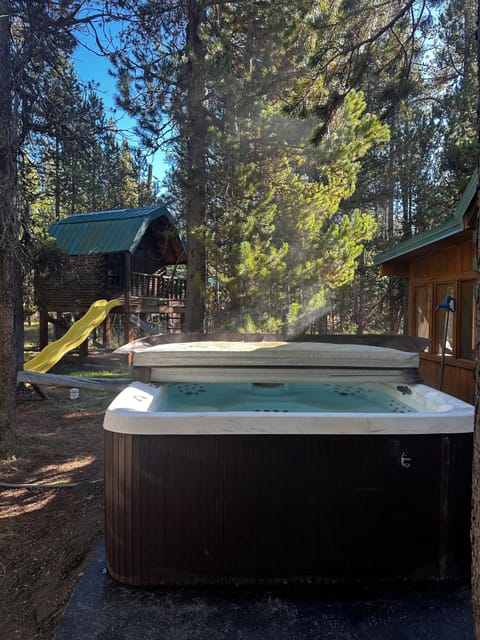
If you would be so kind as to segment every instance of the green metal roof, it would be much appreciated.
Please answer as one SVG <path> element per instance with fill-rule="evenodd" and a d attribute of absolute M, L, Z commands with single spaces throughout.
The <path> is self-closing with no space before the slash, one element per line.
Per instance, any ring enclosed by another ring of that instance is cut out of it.
<path fill-rule="evenodd" d="M 375 256 L 373 264 L 378 265 L 400 257 L 404 255 L 425 247 L 463 231 L 464 227 L 464 222 L 463 218 L 477 191 L 478 183 L 478 174 L 475 172 L 468 184 L 455 210 L 453 217 L 444 223 L 397 244 L 392 248 Z"/>
<path fill-rule="evenodd" d="M 52 224 L 49 229 L 50 235 L 54 237 L 61 248 L 69 255 L 81 255 L 115 253 L 128 251 L 133 254 L 151 222 L 163 216 L 170 225 L 175 226 L 175 222 L 165 206 L 155 206 L 147 208 L 115 210 L 75 214 L 69 216 Z"/>

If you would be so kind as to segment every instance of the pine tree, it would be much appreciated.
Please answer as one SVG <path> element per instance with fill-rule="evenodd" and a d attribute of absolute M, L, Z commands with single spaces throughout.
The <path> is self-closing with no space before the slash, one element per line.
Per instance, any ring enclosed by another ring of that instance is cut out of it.
<path fill-rule="evenodd" d="M 11 8 L 8 0 L 0 0 L 0 226 L 0 359 L 2 363 L 0 370 L 0 382 L 3 391 L 0 403 L 0 437 L 15 426 L 15 398 L 16 373 L 15 324 L 17 319 L 18 297 L 18 283 L 17 279 L 19 255 L 18 236 L 18 225 L 15 206 L 16 183 L 15 172 L 15 164 L 17 152 L 15 141 L 15 121 L 13 108 L 14 88 L 13 82 L 14 76 L 11 53 Z"/>
<path fill-rule="evenodd" d="M 472 0 L 448 0 L 440 14 L 438 29 L 439 36 L 436 45 L 436 57 L 435 80 L 442 109 L 438 116 L 439 127 L 443 135 L 443 141 L 441 157 L 441 168 L 445 177 L 442 181 L 442 188 L 453 186 L 449 190 L 452 195 L 450 205 L 458 199 L 475 169 L 478 92 L 476 26 L 476 3 Z"/>
<path fill-rule="evenodd" d="M 37 134 L 50 136 L 56 125 L 64 124 L 58 117 L 58 109 L 63 108 L 47 79 L 53 79 L 55 70 L 63 69 L 67 58 L 75 46 L 74 29 L 96 19 L 98 13 L 82 1 L 53 0 L 47 3 L 39 0 L 2 0 L 0 4 L 0 74 L 1 78 L 0 115 L 1 142 L 0 161 L 0 289 L 2 296 L 0 307 L 0 350 L 2 394 L 0 401 L 0 435 L 15 427 L 15 394 L 16 370 L 23 358 L 21 286 L 20 222 L 25 222 L 20 206 L 29 200 L 18 196 L 17 168 L 21 165 L 22 153 Z M 30 161 L 35 164 L 36 157 L 31 152 Z"/>
<path fill-rule="evenodd" d="M 288 108 L 301 115 L 317 113 L 323 122 L 318 129 L 319 136 L 324 135 L 344 98 L 353 87 L 364 91 L 369 111 L 376 113 L 391 130 L 390 144 L 382 148 L 376 147 L 368 154 L 358 181 L 358 188 L 350 201 L 352 206 L 357 206 L 372 213 L 377 219 L 379 232 L 372 246 L 373 252 L 384 250 L 386 238 L 392 244 L 439 223 L 451 214 L 460 193 L 450 177 L 446 176 L 442 156 L 446 139 L 441 123 L 451 126 L 435 66 L 440 57 L 432 48 L 438 31 L 437 13 L 430 12 L 434 2 L 415 2 L 399 4 L 355 2 L 337 4 L 338 10 L 332 14 L 320 10 L 312 14 L 312 20 L 318 31 L 311 60 L 317 75 L 321 72 L 325 78 L 324 93 L 317 105 L 306 101 L 311 83 L 303 81 Z M 400 296 L 404 283 L 396 280 L 385 284 L 385 291 L 378 289 L 379 300 L 372 299 L 371 306 L 377 309 L 387 293 L 399 300 L 386 326 L 397 327 L 398 309 L 405 307 Z M 356 290 L 364 290 L 366 277 L 371 273 L 373 278 L 378 277 L 367 264 L 366 269 L 360 268 L 355 276 L 359 281 Z M 453 13 L 460 24 L 465 12 Z M 359 317 L 359 326 L 366 323 Z M 378 290 L 372 282 L 371 291 Z M 443 35 L 439 40 L 447 42 Z"/>
<path fill-rule="evenodd" d="M 204 33 L 207 28 L 207 3 L 203 0 L 185 0 L 173 4 L 158 0 L 140 2 L 112 2 L 128 27 L 121 36 L 121 47 L 111 55 L 118 70 L 120 97 L 120 105 L 138 118 L 139 130 L 145 141 L 153 145 L 165 128 L 169 127 L 181 133 L 177 151 L 178 176 L 182 183 L 185 226 L 188 246 L 186 308 L 184 328 L 191 331 L 203 329 L 205 302 L 206 261 L 204 236 L 206 224 L 206 175 L 208 122 L 205 101 L 205 74 L 206 54 Z"/>
<path fill-rule="evenodd" d="M 226 238 L 238 237 L 225 249 L 224 264 L 229 265 L 230 273 L 225 279 L 232 303 L 232 315 L 237 325 L 249 318 L 247 324 L 259 330 L 270 331 L 278 330 L 298 332 L 313 322 L 327 302 L 330 292 L 351 279 L 364 242 L 371 238 L 375 226 L 372 218 L 341 204 L 353 193 L 360 160 L 373 143 L 386 138 L 388 132 L 373 116 L 363 115 L 363 96 L 351 93 L 345 102 L 337 126 L 331 130 L 329 139 L 315 148 L 308 143 L 311 127 L 293 123 L 280 114 L 273 122 L 271 115 L 267 122 L 268 155 L 249 163 L 249 174 L 244 173 L 245 188 L 241 207 L 229 211 L 223 222 L 232 226 L 225 234 Z M 281 130 L 288 128 L 287 137 Z"/>
<path fill-rule="evenodd" d="M 29 133 L 35 131 L 41 113 L 46 113 L 48 102 L 40 91 L 42 74 L 50 67 L 55 67 L 64 53 L 71 51 L 74 41 L 70 30 L 80 5 L 76 3 L 60 2 L 21 2 L 17 0 L 1 0 L 0 7 L 0 136 L 0 271 L 0 360 L 2 364 L 0 376 L 3 391 L 0 401 L 0 435 L 15 427 L 15 394 L 17 358 L 16 347 L 22 350 L 21 329 L 23 329 L 20 280 L 19 213 L 19 201 L 16 197 L 17 187 L 16 169 L 22 144 Z"/>
<path fill-rule="evenodd" d="M 122 105 L 138 118 L 140 131 L 151 140 L 162 133 L 167 118 L 175 135 L 169 142 L 175 165 L 172 184 L 179 218 L 184 220 L 189 247 L 187 305 L 196 318 L 193 326 L 187 316 L 186 329 L 202 328 L 205 299 L 215 299 L 213 292 L 204 294 L 207 272 L 224 282 L 224 292 L 237 307 L 240 289 L 232 284 L 240 280 L 241 262 L 265 261 L 264 271 L 269 269 L 273 280 L 275 270 L 285 270 L 285 245 L 277 240 L 289 225 L 277 221 L 291 205 L 285 194 L 290 191 L 292 203 L 302 188 L 300 175 L 309 173 L 299 166 L 308 165 L 308 154 L 293 167 L 289 167 L 287 156 L 295 152 L 295 146 L 305 146 L 305 140 L 293 139 L 286 131 L 296 129 L 279 108 L 299 76 L 304 84 L 311 82 L 309 62 L 304 55 L 305 45 L 314 38 L 313 29 L 307 18 L 316 3 L 302 2 L 294 7 L 286 2 L 226 4 L 181 2 L 174 5 L 150 1 L 136 4 L 122 2 L 120 7 L 129 19 L 128 32 L 124 33 L 121 50 L 113 55 L 118 71 Z M 291 311 L 284 312 L 278 322 L 294 324 L 293 317 L 306 314 L 308 305 L 295 300 Z M 255 217 L 261 229 L 253 242 L 243 235 Z M 278 178 L 290 185 L 283 191 L 270 189 Z M 341 221 L 338 235 L 347 238 L 347 222 Z M 323 92 L 323 79 L 313 85 L 316 97 Z M 269 119 L 284 130 L 280 136 L 267 124 Z M 352 211 L 345 219 L 355 220 L 354 226 L 358 231 L 359 219 Z M 340 203 L 332 184 L 332 202 Z M 271 157 L 278 163 L 278 172 L 273 171 Z M 272 191 L 279 202 L 268 203 Z M 347 169 L 351 179 L 357 170 Z M 188 291 L 195 292 L 196 297 L 190 298 Z M 315 124 L 309 123 L 310 133 Z M 237 255 L 237 266 L 232 263 Z"/>

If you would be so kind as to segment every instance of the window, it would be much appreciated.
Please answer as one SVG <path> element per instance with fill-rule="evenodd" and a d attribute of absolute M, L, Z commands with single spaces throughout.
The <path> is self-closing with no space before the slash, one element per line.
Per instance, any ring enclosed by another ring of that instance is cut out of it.
<path fill-rule="evenodd" d="M 454 356 L 454 313 L 449 312 L 443 308 L 436 309 L 438 305 L 443 305 L 448 297 L 456 297 L 455 285 L 451 282 L 446 284 L 440 284 L 436 286 L 435 301 L 435 342 L 434 353 L 438 354 L 442 354 L 445 348 L 445 355 L 450 356 Z"/>
<path fill-rule="evenodd" d="M 120 254 L 107 254 L 106 259 L 106 268 L 107 286 L 116 287 L 123 285 L 123 256 Z"/>
<path fill-rule="evenodd" d="M 417 286 L 415 289 L 415 303 L 416 325 L 416 334 L 420 337 L 429 338 L 431 335 L 430 329 L 431 309 L 431 290 L 430 286 Z"/>
<path fill-rule="evenodd" d="M 475 359 L 476 338 L 475 325 L 475 314 L 476 308 L 475 297 L 476 281 L 472 279 L 438 283 L 432 282 L 415 285 L 413 291 L 414 298 L 413 317 L 414 332 L 417 336 L 432 339 L 432 343 L 426 351 L 436 355 L 442 355 L 444 344 L 446 356 L 471 360 Z M 444 307 L 437 309 L 437 305 L 444 305 L 448 295 L 455 298 L 457 303 L 456 312 L 447 312 Z"/>

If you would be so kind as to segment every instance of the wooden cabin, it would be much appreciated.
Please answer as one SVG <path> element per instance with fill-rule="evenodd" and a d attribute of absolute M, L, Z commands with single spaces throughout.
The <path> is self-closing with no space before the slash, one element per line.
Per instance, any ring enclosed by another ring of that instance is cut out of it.
<path fill-rule="evenodd" d="M 437 388 L 442 388 L 445 392 L 471 403 L 474 401 L 474 375 L 476 352 L 475 320 L 477 275 L 475 237 L 478 178 L 476 174 L 470 181 L 452 217 L 444 223 L 428 231 L 401 242 L 391 249 L 376 256 L 374 263 L 381 266 L 381 274 L 408 277 L 408 333 L 412 335 L 432 339 L 429 345 L 421 357 L 420 370 L 427 385 Z M 456 310 L 447 312 L 445 308 L 436 306 L 444 303 L 448 296 L 456 300 Z M 441 373 L 443 352 L 443 372 Z"/>
<path fill-rule="evenodd" d="M 185 307 L 185 278 L 176 276 L 174 266 L 186 263 L 185 245 L 168 210 L 163 206 L 95 212 L 71 215 L 52 224 L 48 232 L 55 239 L 58 252 L 53 260 L 50 254 L 37 269 L 36 282 L 36 294 L 40 315 L 40 348 L 48 344 L 48 322 L 58 323 L 62 313 L 70 313 L 77 317 L 84 314 L 95 300 L 119 298 L 123 304 L 114 308 L 104 323 L 104 343 L 108 344 L 112 314 L 121 314 L 125 342 L 132 341 L 134 324 L 141 324 L 147 314 L 166 314 L 171 330 L 180 330 Z"/>

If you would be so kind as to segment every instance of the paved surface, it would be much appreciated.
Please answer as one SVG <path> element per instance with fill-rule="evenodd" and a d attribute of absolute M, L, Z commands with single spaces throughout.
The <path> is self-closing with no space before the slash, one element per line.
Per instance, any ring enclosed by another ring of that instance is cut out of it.
<path fill-rule="evenodd" d="M 469 588 L 464 585 L 431 584 L 427 585 L 385 585 L 317 588 L 273 589 L 143 589 L 126 587 L 117 583 L 106 573 L 104 547 L 100 544 L 63 615 L 55 640 L 374 640 L 474 640 Z"/>

